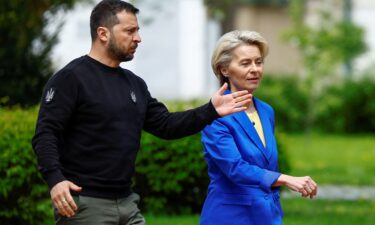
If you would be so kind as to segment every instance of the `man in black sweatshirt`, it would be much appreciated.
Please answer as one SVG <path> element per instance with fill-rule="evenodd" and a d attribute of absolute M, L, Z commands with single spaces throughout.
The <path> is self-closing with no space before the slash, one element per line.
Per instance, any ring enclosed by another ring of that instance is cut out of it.
<path fill-rule="evenodd" d="M 141 39 L 138 32 L 139 28 L 136 15 L 139 10 L 132 5 L 120 0 L 103 0 L 91 12 L 90 23 L 92 45 L 89 54 L 73 60 L 50 79 L 46 85 L 41 102 L 35 135 L 32 142 L 38 161 L 38 166 L 50 189 L 51 198 L 55 208 L 56 224 L 146 224 L 137 206 L 140 197 L 131 191 L 131 179 L 134 173 L 136 156 L 139 148 L 142 129 L 161 138 L 170 139 L 180 138 L 197 132 L 216 118 L 244 110 L 243 106 L 251 100 L 251 95 L 245 91 L 224 95 L 226 84 L 213 96 L 210 102 L 198 108 L 182 112 L 170 113 L 166 107 L 150 95 L 146 83 L 132 72 L 120 67 L 120 63 L 131 60 Z"/>

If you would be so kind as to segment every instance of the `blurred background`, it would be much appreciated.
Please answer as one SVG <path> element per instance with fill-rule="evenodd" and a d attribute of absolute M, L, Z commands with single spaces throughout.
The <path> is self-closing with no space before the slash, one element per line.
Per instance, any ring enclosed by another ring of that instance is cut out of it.
<path fill-rule="evenodd" d="M 281 191 L 286 225 L 307 224 L 331 225 L 336 224 L 373 224 L 375 218 L 375 105 L 375 1 L 369 0 L 165 0 L 161 1 L 143 0 L 132 0 L 136 7 L 141 10 L 138 16 L 142 41 L 133 61 L 121 64 L 131 70 L 146 81 L 153 96 L 166 103 L 171 111 L 185 110 L 207 102 L 212 94 L 220 87 L 210 68 L 211 53 L 216 41 L 222 34 L 235 29 L 256 30 L 269 41 L 270 52 L 266 59 L 264 79 L 255 96 L 271 104 L 276 112 L 276 134 L 280 156 L 280 166 L 283 173 L 299 176 L 310 175 L 320 186 L 318 197 L 313 200 L 303 199 L 288 190 Z M 0 80 L 0 224 L 53 224 L 52 208 L 47 187 L 39 175 L 30 141 L 33 136 L 38 109 L 38 105 L 45 82 L 59 69 L 75 58 L 88 53 L 91 43 L 89 32 L 89 18 L 91 10 L 98 0 L 15 0 L 9 1 L 1 0 L 0 13 Z M 199 133 L 176 141 L 163 141 L 144 132 L 137 162 L 137 172 L 134 178 L 134 190 L 142 196 L 141 208 L 145 214 L 149 225 L 174 224 L 187 225 L 198 224 L 199 215 L 209 181 Z"/>

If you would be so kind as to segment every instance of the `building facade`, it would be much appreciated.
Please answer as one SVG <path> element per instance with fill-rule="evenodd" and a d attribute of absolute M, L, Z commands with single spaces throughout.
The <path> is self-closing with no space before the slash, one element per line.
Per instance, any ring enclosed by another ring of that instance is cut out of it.
<path fill-rule="evenodd" d="M 212 72 L 210 65 L 210 59 L 213 47 L 221 33 L 219 22 L 209 18 L 203 0 L 165 0 L 161 1 L 147 0 L 135 0 L 135 5 L 141 10 L 138 16 L 142 41 L 133 60 L 122 64 L 122 66 L 133 71 L 146 81 L 153 96 L 162 99 L 178 99 L 209 98 L 218 89 L 218 82 Z M 233 13 L 233 29 L 246 29 L 259 31 L 270 43 L 270 52 L 266 60 L 266 73 L 277 74 L 297 74 L 303 70 L 301 57 L 297 48 L 287 43 L 282 37 L 283 32 L 291 28 L 291 22 L 288 12 L 288 1 L 284 0 L 279 4 L 270 1 L 254 1 L 259 3 L 251 6 L 240 5 Z M 90 46 L 89 16 L 93 5 L 87 4 L 80 4 L 72 11 L 65 15 L 66 23 L 60 34 L 60 42 L 54 50 L 53 57 L 57 70 L 74 58 L 88 53 Z M 370 68 L 375 68 L 375 17 L 375 0 L 351 0 L 350 18 L 357 24 L 365 29 L 365 40 L 368 46 L 368 51 L 354 62 L 354 73 L 359 73 Z M 343 0 L 306 0 L 306 9 L 305 22 L 317 26 L 317 16 L 320 9 L 326 7 L 331 7 L 331 11 L 338 17 L 342 16 L 343 10 Z"/>

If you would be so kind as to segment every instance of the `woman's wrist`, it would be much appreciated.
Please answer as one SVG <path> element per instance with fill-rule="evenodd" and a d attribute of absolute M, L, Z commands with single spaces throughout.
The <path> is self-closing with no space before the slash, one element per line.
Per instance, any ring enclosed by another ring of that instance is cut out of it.
<path fill-rule="evenodd" d="M 273 186 L 282 186 L 286 184 L 287 183 L 288 175 L 283 174 L 282 173 L 274 184 Z"/>

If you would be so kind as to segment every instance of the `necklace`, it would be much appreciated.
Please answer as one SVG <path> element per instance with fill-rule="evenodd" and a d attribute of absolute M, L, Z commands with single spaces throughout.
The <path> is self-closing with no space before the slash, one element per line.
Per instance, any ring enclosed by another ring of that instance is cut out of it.
<path fill-rule="evenodd" d="M 263 130 L 262 124 L 260 120 L 259 116 L 256 110 L 250 110 L 252 111 L 247 111 L 246 113 L 248 117 L 255 129 L 264 146 L 265 146 L 265 140 Z"/>
<path fill-rule="evenodd" d="M 250 112 L 246 112 L 246 113 L 248 116 L 252 124 L 255 126 L 256 115 L 256 111 L 252 111 Z"/>

